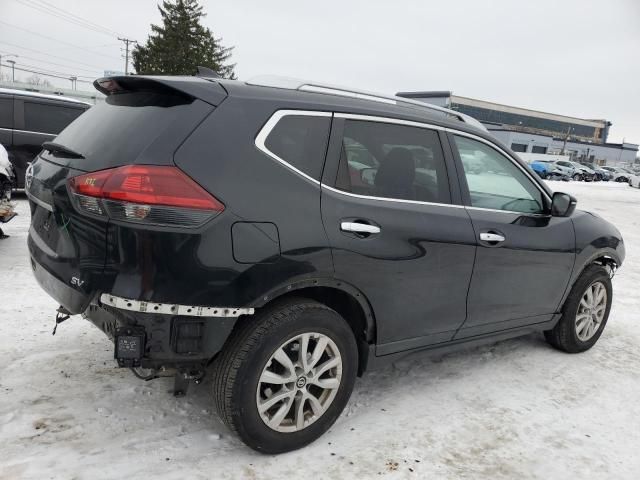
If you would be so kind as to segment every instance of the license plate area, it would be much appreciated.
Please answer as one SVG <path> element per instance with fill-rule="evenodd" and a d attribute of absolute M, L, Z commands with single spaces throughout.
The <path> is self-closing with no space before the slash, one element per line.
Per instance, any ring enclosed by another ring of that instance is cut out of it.
<path fill-rule="evenodd" d="M 141 360 L 144 354 L 145 342 L 145 334 L 144 329 L 133 327 L 123 327 L 116 330 L 114 338 L 115 350 L 114 355 L 119 367 L 132 368 L 141 366 Z"/>
<path fill-rule="evenodd" d="M 37 205 L 35 210 L 32 214 L 32 227 L 46 245 L 55 251 L 57 248 L 57 244 L 59 237 L 59 230 L 56 219 L 55 214 Z"/>

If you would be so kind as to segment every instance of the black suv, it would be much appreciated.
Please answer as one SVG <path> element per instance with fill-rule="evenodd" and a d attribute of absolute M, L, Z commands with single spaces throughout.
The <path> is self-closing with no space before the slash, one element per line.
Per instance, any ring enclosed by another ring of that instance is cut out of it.
<path fill-rule="evenodd" d="M 12 188 L 24 188 L 24 181 L 26 169 L 40 151 L 44 142 L 52 139 L 81 114 L 92 105 L 85 102 L 69 98 L 26 91 L 0 88 L 0 142 L 6 149 L 15 171 L 15 183 Z"/>
<path fill-rule="evenodd" d="M 127 77 L 100 78 L 94 85 L 108 96 L 47 144 L 26 176 L 32 219 L 28 243 L 34 274 L 43 288 L 61 304 L 57 320 L 80 313 L 114 340 L 115 361 L 147 379 L 175 371 L 175 393 L 183 393 L 190 381 L 199 382 L 205 371 L 213 372 L 214 404 L 225 423 L 255 450 L 272 453 L 296 449 L 316 439 L 332 425 L 348 401 L 357 374 L 411 352 L 493 341 L 541 330 L 552 345 L 570 353 L 591 348 L 604 330 L 612 300 L 611 277 L 626 255 L 621 235 L 615 227 L 594 214 L 575 210 L 575 199 L 564 193 L 553 193 L 521 160 L 474 121 L 462 114 L 404 99 L 350 91 L 306 82 L 263 80 L 243 82 L 197 77 Z M 482 164 L 480 173 L 465 171 L 467 164 Z"/>

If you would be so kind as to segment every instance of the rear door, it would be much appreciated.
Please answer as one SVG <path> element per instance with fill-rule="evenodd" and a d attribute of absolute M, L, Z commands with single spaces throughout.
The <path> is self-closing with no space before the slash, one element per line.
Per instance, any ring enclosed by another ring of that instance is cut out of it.
<path fill-rule="evenodd" d="M 448 136 L 456 154 L 467 211 L 472 220 L 478 244 L 473 275 L 469 291 L 467 319 L 457 338 L 475 335 L 547 321 L 557 311 L 572 272 L 575 256 L 575 236 L 571 218 L 552 217 L 548 214 L 550 199 L 545 191 L 537 185 L 530 173 L 504 152 L 483 139 L 460 133 Z M 473 158 L 484 165 L 482 173 L 474 173 L 459 159 L 464 156 Z"/>
<path fill-rule="evenodd" d="M 382 355 L 450 340 L 466 316 L 466 296 L 472 270 L 476 246 L 470 219 L 459 203 L 459 192 L 449 178 L 452 165 L 449 152 L 442 149 L 441 134 L 437 128 L 410 122 L 373 117 L 335 114 L 322 189 L 322 213 L 324 225 L 332 248 L 336 277 L 360 289 L 371 304 L 376 317 L 377 333 L 377 355 Z"/>

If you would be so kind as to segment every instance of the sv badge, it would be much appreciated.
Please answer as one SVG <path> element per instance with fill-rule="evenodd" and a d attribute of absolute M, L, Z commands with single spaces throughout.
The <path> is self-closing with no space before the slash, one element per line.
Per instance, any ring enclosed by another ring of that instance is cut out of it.
<path fill-rule="evenodd" d="M 83 287 L 81 286 L 86 282 L 75 276 L 71 278 L 71 285 L 79 287 Z"/>

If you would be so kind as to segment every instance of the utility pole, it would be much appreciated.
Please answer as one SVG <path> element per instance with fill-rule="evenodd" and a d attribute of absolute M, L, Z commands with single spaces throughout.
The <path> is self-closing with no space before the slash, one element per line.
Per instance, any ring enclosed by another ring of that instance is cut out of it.
<path fill-rule="evenodd" d="M 561 155 L 565 155 L 565 152 L 568 139 L 569 139 L 570 133 L 572 129 L 573 128 L 569 127 L 568 128 L 564 141 L 563 146 L 561 153 Z"/>
<path fill-rule="evenodd" d="M 5 58 L 12 57 L 18 58 L 18 55 L 14 54 L 4 54 L 4 56 Z M 1 71 L 1 67 L 2 59 L 3 55 L 0 55 L 0 82 L 2 79 Z M 8 60 L 7 61 L 8 63 Z"/>
<path fill-rule="evenodd" d="M 12 82 L 15 82 L 15 61 L 13 60 L 7 60 L 7 63 L 10 63 L 12 67 Z"/>
<path fill-rule="evenodd" d="M 129 45 L 131 44 L 138 43 L 134 40 L 122 37 L 118 37 L 118 41 L 119 40 L 125 43 L 125 75 L 128 75 L 129 59 Z"/>

